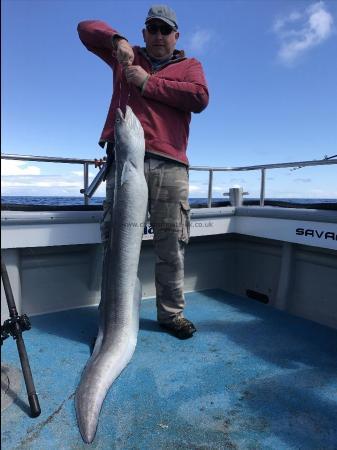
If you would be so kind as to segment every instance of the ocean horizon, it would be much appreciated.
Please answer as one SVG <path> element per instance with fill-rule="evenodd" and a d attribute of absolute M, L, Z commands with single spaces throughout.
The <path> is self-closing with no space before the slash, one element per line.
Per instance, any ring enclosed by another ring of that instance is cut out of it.
<path fill-rule="evenodd" d="M 84 196 L 9 196 L 5 196 L 1 196 L 1 203 L 4 204 L 39 205 L 66 206 L 77 205 L 84 205 Z M 336 203 L 337 199 L 331 198 L 282 198 L 266 197 L 265 202 L 271 201 L 272 202 L 282 202 L 302 204 L 329 203 Z M 191 205 L 206 203 L 207 205 L 207 197 L 189 197 L 189 201 Z M 88 201 L 90 205 L 101 205 L 103 202 L 105 197 L 94 197 Z M 216 205 L 218 203 L 228 202 L 228 198 L 224 197 L 212 197 L 212 203 Z M 250 197 L 244 197 L 244 201 L 251 202 L 259 201 L 259 198 L 255 197 Z"/>

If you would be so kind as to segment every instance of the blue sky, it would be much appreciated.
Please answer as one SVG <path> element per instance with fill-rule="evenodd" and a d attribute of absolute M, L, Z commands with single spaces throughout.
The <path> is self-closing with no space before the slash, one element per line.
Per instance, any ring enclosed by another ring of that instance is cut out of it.
<path fill-rule="evenodd" d="M 219 0 L 206 2 L 172 1 L 168 4 L 176 11 L 181 35 L 177 47 L 202 61 L 210 91 L 210 103 L 206 110 L 192 117 L 188 154 L 191 165 L 236 166 L 317 159 L 337 154 L 337 1 Z M 76 28 L 79 21 L 86 19 L 101 19 L 114 27 L 134 44 L 143 45 L 141 33 L 147 12 L 152 3 L 140 1 L 39 0 L 2 0 L 2 152 L 22 154 L 85 158 L 100 158 L 104 154 L 97 144 L 112 94 L 112 76 L 109 67 L 85 49 L 78 38 Z M 2 195 L 78 195 L 82 184 L 81 166 L 9 162 L 2 162 Z M 267 172 L 266 193 L 268 197 L 290 197 L 337 198 L 337 165 L 326 167 L 274 170 Z M 220 196 L 234 185 L 241 185 L 255 198 L 259 192 L 259 172 L 214 174 L 214 196 Z M 207 174 L 190 172 L 190 196 L 201 197 L 207 195 Z M 97 193 L 104 196 L 104 184 Z"/>

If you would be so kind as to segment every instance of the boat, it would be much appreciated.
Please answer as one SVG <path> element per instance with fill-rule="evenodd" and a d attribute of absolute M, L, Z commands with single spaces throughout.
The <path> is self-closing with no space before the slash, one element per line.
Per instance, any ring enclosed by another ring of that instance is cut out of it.
<path fill-rule="evenodd" d="M 93 447 L 99 449 L 222 449 L 226 448 L 311 449 L 336 449 L 337 442 L 337 202 L 303 205 L 267 201 L 266 196 L 266 172 L 275 169 L 337 164 L 337 158 L 239 167 L 190 167 L 194 170 L 209 172 L 208 201 L 191 209 L 191 239 L 186 251 L 185 268 L 186 316 L 194 322 L 198 331 L 191 340 L 179 341 L 159 328 L 156 319 L 152 231 L 149 224 L 145 224 L 139 269 L 143 289 L 139 338 L 135 354 L 130 364 L 112 386 L 104 403 Z M 102 251 L 99 225 L 102 214 L 102 207 L 89 203 L 102 179 L 100 171 L 90 186 L 88 180 L 88 167 L 98 162 L 93 160 L 2 154 L 7 159 L 82 164 L 84 176 L 83 205 L 70 207 L 58 206 L 30 206 L 3 204 L 1 215 L 1 248 L 19 313 L 30 316 L 32 327 L 24 336 L 42 412 L 36 419 L 30 417 L 14 339 L 7 339 L 3 346 L 3 355 L 6 404 L 2 414 L 2 444 L 4 449 L 76 449 L 85 447 L 77 428 L 73 398 L 96 331 L 101 277 Z M 217 171 L 255 171 L 261 174 L 261 192 L 258 204 L 244 199 L 242 187 L 229 188 L 229 199 L 221 203 L 212 201 L 213 174 Z M 2 288 L 2 323 L 9 315 Z"/>

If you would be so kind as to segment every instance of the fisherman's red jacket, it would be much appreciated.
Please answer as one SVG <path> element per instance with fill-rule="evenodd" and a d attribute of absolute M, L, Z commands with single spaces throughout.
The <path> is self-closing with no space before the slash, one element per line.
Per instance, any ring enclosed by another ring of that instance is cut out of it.
<path fill-rule="evenodd" d="M 119 106 L 124 112 L 126 103 L 131 107 L 143 126 L 145 137 L 146 151 L 173 159 L 188 165 L 186 153 L 189 131 L 189 126 L 192 112 L 199 113 L 207 106 L 209 97 L 205 77 L 200 62 L 193 58 L 186 58 L 183 52 L 175 51 L 176 59 L 170 61 L 157 71 L 152 71 L 151 63 L 143 49 L 137 46 L 133 47 L 135 58 L 133 64 L 140 66 L 148 72 L 150 76 L 142 91 L 134 85 L 127 83 L 120 64 L 116 60 L 112 47 L 112 39 L 114 35 L 119 33 L 102 21 L 90 20 L 79 23 L 78 28 L 79 37 L 88 50 L 94 53 L 104 60 L 113 69 L 113 94 L 107 117 L 100 140 L 101 146 L 106 142 L 114 142 L 114 134 L 115 112 Z"/>

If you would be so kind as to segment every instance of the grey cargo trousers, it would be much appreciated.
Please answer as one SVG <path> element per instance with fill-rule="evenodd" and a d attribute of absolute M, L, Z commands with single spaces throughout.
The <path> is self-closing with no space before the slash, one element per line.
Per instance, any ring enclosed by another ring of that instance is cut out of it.
<path fill-rule="evenodd" d="M 188 200 L 189 188 L 187 167 L 179 163 L 163 160 L 153 157 L 145 158 L 144 170 L 149 192 L 148 203 L 148 211 L 150 215 L 150 223 L 154 233 L 154 246 L 156 255 L 155 274 L 157 316 L 158 322 L 169 323 L 176 316 L 183 316 L 183 310 L 185 305 L 184 292 L 184 254 L 185 246 L 188 242 L 190 233 L 190 209 Z M 103 245 L 107 243 L 112 231 L 111 214 L 113 206 L 115 179 L 115 167 L 110 168 L 106 181 L 106 198 L 103 204 L 103 218 L 101 224 L 101 232 Z"/>

